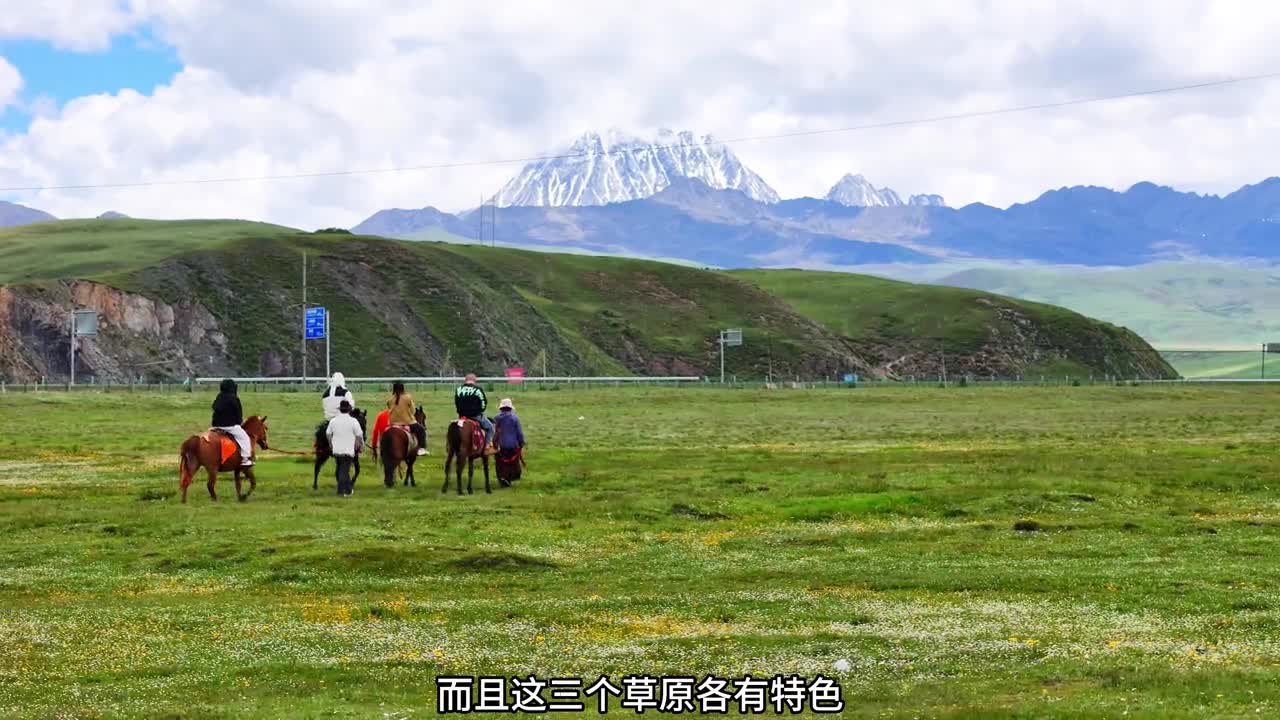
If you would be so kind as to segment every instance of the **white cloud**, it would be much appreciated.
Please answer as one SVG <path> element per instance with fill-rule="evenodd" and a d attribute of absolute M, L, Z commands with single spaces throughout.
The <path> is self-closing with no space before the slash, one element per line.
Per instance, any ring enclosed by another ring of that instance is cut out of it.
<path fill-rule="evenodd" d="M 4 58 L 0 56 L 0 110 L 13 103 L 17 98 L 23 83 L 22 77 L 17 69 Z"/>
<path fill-rule="evenodd" d="M 81 51 L 102 50 L 109 46 L 112 35 L 129 30 L 140 20 L 138 13 L 122 0 L 0 0 L 0 38 L 28 38 L 46 40 L 58 47 Z"/>
<path fill-rule="evenodd" d="M 360 2 L 135 0 L 96 4 L 114 33 L 147 18 L 157 36 L 174 45 L 187 70 L 149 97 L 130 92 L 79 99 L 36 120 L 29 131 L 0 145 L 0 187 L 278 174 L 459 162 L 539 154 L 589 128 L 670 126 L 729 137 L 839 127 L 1112 93 L 1280 69 L 1280 48 L 1265 31 L 1280 22 L 1280 6 L 1185 0 L 1140 3 L 1080 2 L 1067 14 L 1012 0 L 877 4 L 805 3 L 801 12 L 774 2 L 690 3 L 653 0 L 641 12 L 630 4 L 567 0 L 555 3 Z M 999 205 L 1031 199 L 1047 188 L 1083 183 L 1123 187 L 1143 179 L 1219 193 L 1276 173 L 1280 80 L 1112 103 L 929 125 L 743 144 L 734 149 L 785 196 L 820 195 L 845 172 L 859 172 L 904 194 L 938 191 L 954 205 L 978 200 Z M 465 207 L 494 192 L 518 165 L 274 182 L 28 193 L 17 198 L 63 216 L 93 215 L 111 207 L 140 217 L 237 216 L 309 227 L 352 224 L 382 207 Z M 103 40 L 86 30 L 64 29 L 60 42 L 82 46 Z M 58 17 L 92 3 L 39 3 Z"/>

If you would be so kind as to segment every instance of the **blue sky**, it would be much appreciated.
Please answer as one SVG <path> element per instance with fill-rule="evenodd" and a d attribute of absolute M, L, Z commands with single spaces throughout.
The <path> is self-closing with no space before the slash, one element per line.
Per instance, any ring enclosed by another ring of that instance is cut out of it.
<path fill-rule="evenodd" d="M 31 120 L 30 105 L 38 101 L 51 101 L 61 106 L 71 99 L 88 95 L 117 92 L 128 87 L 148 95 L 157 86 L 167 83 L 182 67 L 174 48 L 161 44 L 145 33 L 115 36 L 108 50 L 96 52 L 79 52 L 56 48 L 45 41 L 22 39 L 0 41 L 0 55 L 16 68 L 24 79 L 19 103 L 0 111 L 0 130 L 13 132 L 25 130 Z"/>

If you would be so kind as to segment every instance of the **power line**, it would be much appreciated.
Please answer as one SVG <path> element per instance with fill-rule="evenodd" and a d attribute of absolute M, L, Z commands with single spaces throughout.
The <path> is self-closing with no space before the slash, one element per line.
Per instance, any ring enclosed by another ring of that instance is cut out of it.
<path fill-rule="evenodd" d="M 707 145 L 724 145 L 846 133 L 878 129 L 930 124 L 1098 103 L 1280 78 L 1280 71 L 1168 87 L 1034 104 L 900 120 L 870 123 L 845 127 L 737 137 L 705 143 L 700 142 L 645 146 L 638 151 L 680 149 Z M 498 159 L 428 164 L 382 168 L 234 177 L 13 187 L 0 188 L 0 192 L 15 192 L 152 187 L 161 186 L 216 184 L 350 176 L 521 164 L 582 157 L 615 155 L 637 151 L 628 147 L 600 152 L 581 152 Z"/>

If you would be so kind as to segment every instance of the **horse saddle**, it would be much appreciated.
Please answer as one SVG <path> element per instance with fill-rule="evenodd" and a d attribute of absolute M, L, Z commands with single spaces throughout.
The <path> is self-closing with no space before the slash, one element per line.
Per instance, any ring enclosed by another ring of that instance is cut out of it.
<path fill-rule="evenodd" d="M 469 418 L 464 417 L 460 417 L 457 422 L 459 429 L 463 432 L 468 432 L 468 425 L 472 434 L 472 441 L 471 446 L 474 448 L 483 448 L 485 443 L 485 435 L 483 427 L 477 422 Z"/>
<path fill-rule="evenodd" d="M 212 428 L 200 435 L 201 441 L 205 443 L 220 443 L 220 463 L 224 464 L 239 452 L 238 445 L 235 440 L 230 434 L 220 430 Z"/>
<path fill-rule="evenodd" d="M 408 425 L 398 424 L 393 424 L 388 427 L 388 430 L 393 429 L 404 433 L 407 439 L 407 454 L 412 455 L 416 454 L 417 448 L 417 438 Z"/>

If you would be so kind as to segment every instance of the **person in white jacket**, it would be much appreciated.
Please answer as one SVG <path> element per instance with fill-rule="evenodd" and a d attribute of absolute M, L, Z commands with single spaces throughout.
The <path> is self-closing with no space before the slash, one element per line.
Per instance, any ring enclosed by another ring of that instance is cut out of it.
<path fill-rule="evenodd" d="M 322 408 L 324 420 L 317 428 L 315 437 L 317 450 L 322 450 L 327 442 L 327 430 L 329 422 L 339 415 L 339 407 L 342 401 L 348 401 L 353 409 L 357 406 L 353 395 L 345 386 L 345 376 L 340 372 L 335 372 L 322 396 Z"/>
<path fill-rule="evenodd" d="M 339 496 L 351 496 L 353 492 L 353 482 L 351 478 L 351 469 L 355 457 L 363 445 L 364 437 L 358 421 L 350 414 L 353 408 L 350 402 L 344 400 L 339 403 L 339 414 L 328 423 L 326 434 L 332 453 L 337 465 L 337 484 Z"/>
<path fill-rule="evenodd" d="M 333 420 L 339 413 L 339 405 L 344 399 L 350 402 L 353 409 L 357 406 L 353 395 L 345 386 L 345 376 L 340 372 L 335 372 L 330 380 L 327 388 L 322 396 L 322 410 L 326 421 Z"/>

